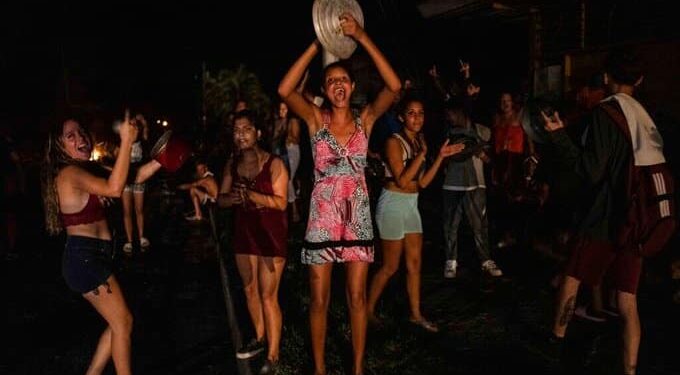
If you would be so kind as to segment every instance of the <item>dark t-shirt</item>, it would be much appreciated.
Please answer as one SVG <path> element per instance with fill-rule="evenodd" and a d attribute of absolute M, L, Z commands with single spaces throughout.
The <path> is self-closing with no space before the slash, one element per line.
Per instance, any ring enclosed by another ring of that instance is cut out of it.
<path fill-rule="evenodd" d="M 593 110 L 584 137 L 584 143 L 583 148 L 578 147 L 570 138 L 564 128 L 550 133 L 552 141 L 555 145 L 556 156 L 563 167 L 573 171 L 583 186 L 583 195 L 579 197 L 577 203 L 582 209 L 582 216 L 577 224 L 578 232 L 598 240 L 613 241 L 624 217 L 625 201 L 625 185 L 629 163 L 632 152 L 629 143 L 608 114 L 602 109 L 598 107 Z"/>

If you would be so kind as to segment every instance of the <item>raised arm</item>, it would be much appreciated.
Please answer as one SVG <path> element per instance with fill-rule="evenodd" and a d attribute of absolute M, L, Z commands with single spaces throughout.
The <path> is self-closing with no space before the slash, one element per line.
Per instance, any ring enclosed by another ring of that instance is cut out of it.
<path fill-rule="evenodd" d="M 443 145 L 442 145 L 436 158 L 430 167 L 420 177 L 418 181 L 419 188 L 423 189 L 431 183 L 445 158 L 459 153 L 465 148 L 465 145 L 461 143 L 450 145 L 448 144 L 449 140 L 447 138 Z M 423 136 L 421 139 L 422 144 L 426 144 Z"/>
<path fill-rule="evenodd" d="M 374 43 L 362 27 L 356 21 L 350 13 L 344 13 L 340 18 L 340 24 L 344 34 L 351 37 L 361 44 L 373 61 L 379 74 L 385 82 L 385 86 L 380 92 L 374 101 L 365 107 L 362 113 L 362 124 L 367 135 L 369 135 L 375 120 L 388 110 L 401 90 L 401 82 L 398 76 L 391 66 L 386 58 Z"/>
<path fill-rule="evenodd" d="M 291 110 L 306 122 L 309 128 L 310 134 L 314 134 L 317 129 L 317 123 L 316 119 L 320 114 L 317 115 L 318 109 L 315 105 L 304 98 L 301 92 L 297 90 L 298 86 L 306 71 L 308 66 L 314 57 L 321 49 L 319 41 L 315 40 L 295 62 L 286 74 L 280 83 L 278 88 L 278 92 L 282 100 L 288 105 Z"/>
<path fill-rule="evenodd" d="M 130 122 L 129 111 L 126 111 L 125 117 L 120 129 L 120 134 L 121 142 L 120 149 L 111 173 L 107 179 L 100 178 L 79 167 L 73 167 L 65 168 L 63 172 L 68 175 L 68 179 L 75 188 L 96 195 L 106 197 L 120 197 L 125 186 L 129 169 L 131 148 L 137 137 L 139 129 Z"/>

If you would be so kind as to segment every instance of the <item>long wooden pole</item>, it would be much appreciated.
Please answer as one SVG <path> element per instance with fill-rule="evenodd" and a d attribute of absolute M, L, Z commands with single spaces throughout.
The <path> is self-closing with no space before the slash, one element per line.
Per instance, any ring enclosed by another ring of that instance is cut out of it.
<path fill-rule="evenodd" d="M 222 288 L 227 314 L 228 325 L 235 351 L 242 346 L 242 338 L 233 302 L 228 274 L 221 248 L 215 217 L 215 206 L 211 204 L 208 208 L 212 235 L 215 243 L 215 248 L 219 264 Z M 236 359 L 238 375 L 251 375 L 251 369 L 247 359 Z"/>

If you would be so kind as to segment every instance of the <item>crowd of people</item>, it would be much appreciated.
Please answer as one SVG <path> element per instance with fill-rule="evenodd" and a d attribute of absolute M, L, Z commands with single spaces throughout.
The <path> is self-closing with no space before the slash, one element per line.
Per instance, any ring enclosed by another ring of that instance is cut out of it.
<path fill-rule="evenodd" d="M 367 327 L 381 322 L 376 306 L 386 285 L 404 258 L 410 323 L 427 332 L 439 332 L 438 324 L 425 317 L 421 303 L 421 267 L 424 249 L 419 192 L 435 182 L 441 183 L 441 221 L 444 247 L 443 278 L 458 278 L 461 221 L 466 220 L 471 230 L 481 273 L 495 279 L 505 274 L 493 258 L 494 250 L 531 243 L 526 230 L 526 211 L 541 212 L 557 222 L 553 240 L 567 248 L 549 343 L 560 347 L 573 312 L 580 283 L 587 283 L 598 297 L 607 271 L 614 275 L 607 287 L 617 292 L 612 305 L 599 298 L 580 316 L 619 316 L 623 324 L 623 374 L 635 374 L 641 334 L 636 297 L 643 257 L 633 251 L 621 251 L 618 232 L 625 214 L 629 162 L 653 158 L 653 164 L 664 164 L 663 143 L 652 119 L 633 96 L 645 73 L 630 53 L 613 54 L 601 71 L 579 91 L 580 114 L 561 118 L 559 112 L 540 112 L 548 143 L 537 148 L 522 122 L 529 106 L 508 90 L 498 95 L 497 110 L 486 108 L 479 99 L 482 88 L 468 63 L 460 63 L 460 90 L 454 91 L 442 84 L 436 66 L 429 71 L 431 92 L 405 84 L 372 39 L 350 14 L 342 14 L 340 22 L 343 34 L 354 39 L 372 61 L 384 86 L 357 110 L 351 102 L 357 84 L 351 68 L 342 60 L 326 65 L 322 75 L 323 103 L 307 93 L 304 83 L 310 64 L 323 50 L 318 40 L 312 42 L 286 72 L 277 89 L 281 99 L 271 122 L 265 125 L 243 102 L 230 119 L 232 149 L 224 166 L 214 166 L 200 156 L 194 160 L 196 179 L 176 186 L 186 194 L 192 210 L 186 220 L 203 222 L 207 203 L 233 210 L 235 217 L 231 244 L 255 336 L 235 353 L 240 360 L 267 352 L 260 374 L 277 373 L 282 335 L 282 315 L 278 300 L 279 285 L 287 262 L 301 262 L 309 269 L 311 350 L 315 375 L 326 375 L 325 346 L 333 264 L 343 263 L 351 334 L 353 374 L 364 374 Z M 133 319 L 112 269 L 112 236 L 103 210 L 109 198 L 122 198 L 126 241 L 121 250 L 130 254 L 136 237 L 143 252 L 151 245 L 144 233 L 144 182 L 162 167 L 154 160 L 143 160 L 143 140 L 148 139 L 148 126 L 143 116 L 126 114 L 118 126 L 120 142 L 113 166 L 106 170 L 90 160 L 94 142 L 74 116 L 58 122 L 47 143 L 43 175 L 44 200 L 47 230 L 51 233 L 67 232 L 62 272 L 69 287 L 89 301 L 108 324 L 101 337 L 87 373 L 99 374 L 111 358 L 118 374 L 130 374 L 131 329 Z M 289 224 L 307 221 L 299 257 L 289 257 Z M 602 102 L 623 115 L 633 137 L 632 146 Z M 376 160 L 382 169 L 377 192 L 367 180 L 367 167 Z M 307 157 L 313 166 L 312 181 L 304 181 L 297 171 Z M 663 174 L 657 182 L 672 191 L 673 179 Z M 301 152 L 301 140 L 309 136 L 312 153 Z M 673 197 L 666 197 L 668 215 L 675 217 Z M 305 183 L 312 184 L 309 197 L 299 193 Z M 370 274 L 369 264 L 380 258 L 376 273 Z M 570 197 L 564 186 L 577 186 Z M 210 168 L 223 168 L 217 177 Z M 374 246 L 382 251 L 376 258 Z"/>

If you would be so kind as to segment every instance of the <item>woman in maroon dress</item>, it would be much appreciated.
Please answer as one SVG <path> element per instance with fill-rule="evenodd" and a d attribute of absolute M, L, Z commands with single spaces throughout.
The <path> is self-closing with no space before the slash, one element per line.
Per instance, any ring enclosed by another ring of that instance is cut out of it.
<path fill-rule="evenodd" d="M 256 127 L 252 112 L 245 110 L 236 114 L 234 119 L 233 138 L 236 149 L 234 157 L 226 163 L 221 189 L 220 205 L 234 207 L 235 221 L 233 244 L 237 267 L 243 282 L 249 312 L 255 329 L 256 337 L 238 350 L 237 357 L 243 359 L 253 357 L 265 349 L 265 337 L 268 349 L 267 358 L 260 374 L 273 373 L 278 364 L 282 319 L 278 299 L 278 288 L 286 260 L 287 234 L 287 198 L 288 176 L 286 167 L 281 159 L 261 149 L 257 144 L 262 132 Z"/>

